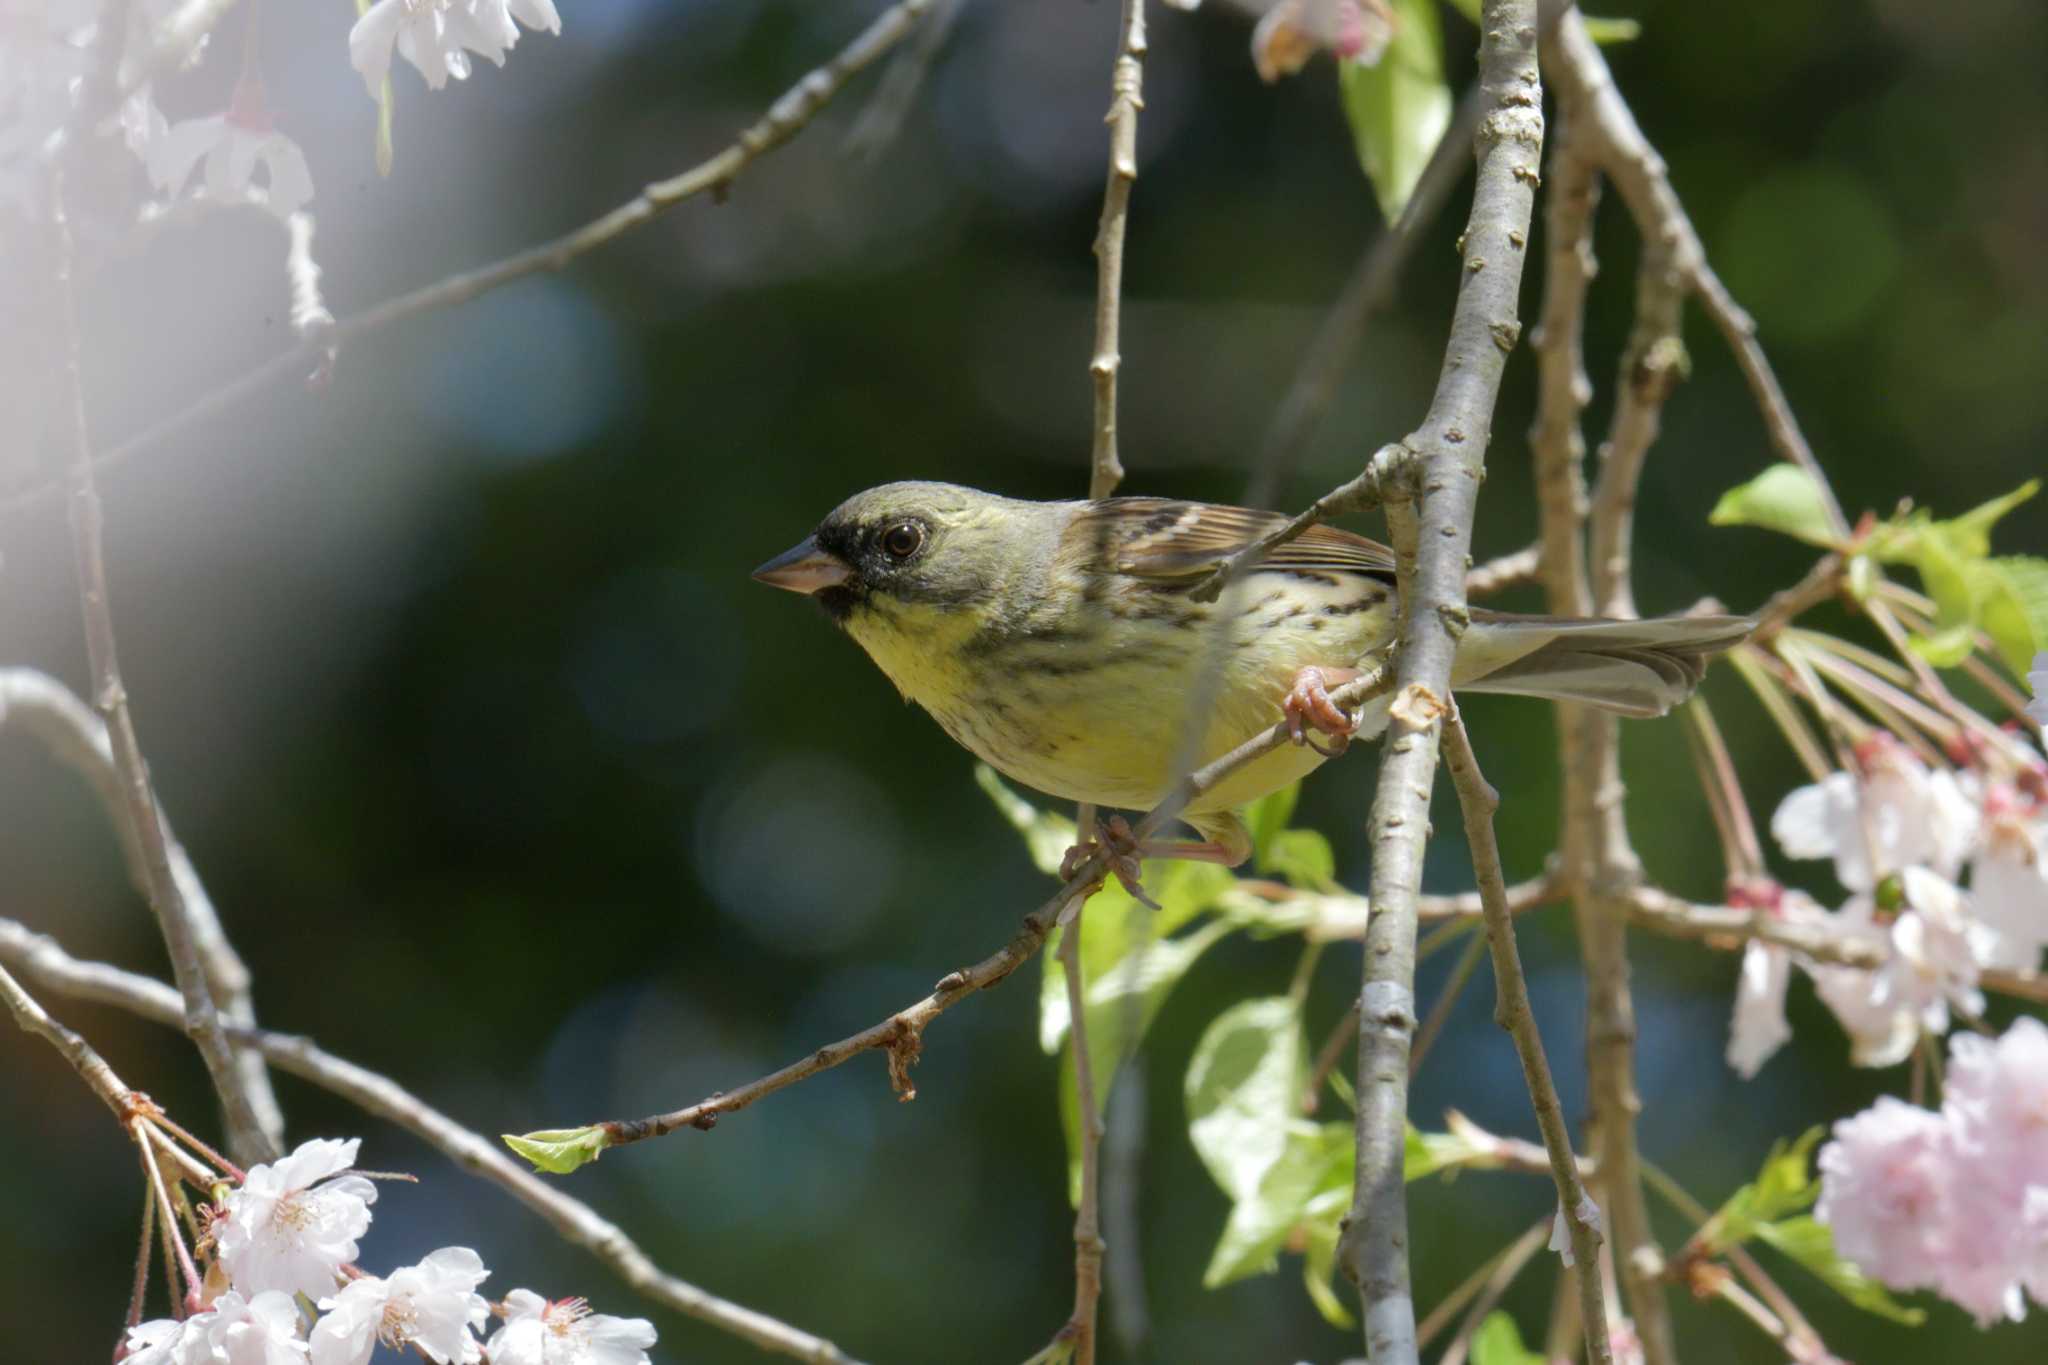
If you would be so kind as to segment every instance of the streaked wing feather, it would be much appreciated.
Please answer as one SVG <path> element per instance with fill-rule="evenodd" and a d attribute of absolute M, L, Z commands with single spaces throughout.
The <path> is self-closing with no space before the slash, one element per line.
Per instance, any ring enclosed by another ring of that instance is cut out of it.
<path fill-rule="evenodd" d="M 1222 505 L 1149 498 L 1115 498 L 1084 505 L 1067 532 L 1070 544 L 1093 548 L 1122 573 L 1141 578 L 1170 580 L 1199 576 L 1287 521 L 1280 514 Z M 1392 552 L 1376 542 L 1335 527 L 1317 525 L 1256 561 L 1258 568 L 1288 571 L 1356 574 L 1390 581 L 1395 570 Z"/>

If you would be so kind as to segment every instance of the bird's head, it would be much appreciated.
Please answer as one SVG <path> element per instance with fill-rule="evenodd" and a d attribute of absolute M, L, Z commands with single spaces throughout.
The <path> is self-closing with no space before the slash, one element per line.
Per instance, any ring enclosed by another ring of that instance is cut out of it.
<path fill-rule="evenodd" d="M 1045 505 L 1020 502 L 952 484 L 902 481 L 870 489 L 847 500 L 825 517 L 810 537 L 753 571 L 756 581 L 813 597 L 842 626 L 861 613 L 877 611 L 893 616 L 953 612 L 989 598 L 1018 567 L 1017 541 Z"/>

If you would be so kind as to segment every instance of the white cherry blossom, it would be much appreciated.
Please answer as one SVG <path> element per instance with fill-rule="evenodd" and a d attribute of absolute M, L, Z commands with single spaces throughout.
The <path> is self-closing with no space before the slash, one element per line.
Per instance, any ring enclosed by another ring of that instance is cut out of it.
<path fill-rule="evenodd" d="M 1891 957 L 1877 975 L 1876 1001 L 1914 1012 L 1925 1029 L 1938 1035 L 1948 1031 L 1951 1003 L 1970 1016 L 1981 1015 L 1985 1003 L 1976 983 L 1992 937 L 1970 917 L 1962 892 L 1954 884 L 1922 867 L 1909 866 L 1899 875 L 1906 907 L 1893 920 L 1890 931 Z"/>
<path fill-rule="evenodd" d="M 1899 1007 L 1875 972 L 1859 967 L 1818 963 L 1807 966 L 1821 1000 L 1828 1005 L 1851 1040 L 1851 1064 L 1861 1067 L 1886 1067 L 1897 1063 L 1909 1056 L 1920 1034 L 1919 1020 L 1911 1010 Z M 1875 902 L 1868 894 L 1851 897 L 1833 917 L 1836 932 L 1852 937 L 1884 935 L 1887 930 L 1877 923 Z"/>
<path fill-rule="evenodd" d="M 1770 827 L 1787 856 L 1798 859 L 1832 858 L 1838 880 L 1852 892 L 1870 892 L 1884 876 L 1918 863 L 1951 878 L 1958 874 L 1977 834 L 1977 812 L 1950 771 L 1930 771 L 1908 748 L 1880 731 L 1857 748 L 1861 774 L 1838 773 L 1789 794 L 1774 813 Z"/>
<path fill-rule="evenodd" d="M 304 154 L 293 140 L 274 129 L 259 87 L 246 83 L 238 88 L 230 108 L 223 113 L 185 120 L 164 129 L 160 113 L 151 121 L 151 107 L 123 111 L 123 131 L 144 160 L 150 179 L 173 200 L 181 196 L 197 165 L 203 160 L 206 197 L 219 204 L 259 203 L 282 221 L 301 208 L 314 194 Z M 259 187 L 254 178 L 258 166 L 264 170 L 265 184 Z"/>
<path fill-rule="evenodd" d="M 2038 968 L 2043 948 L 2048 946 L 2048 812 L 2008 784 L 1996 782 L 1989 784 L 1983 802 L 1984 838 L 1971 868 L 1971 899 L 1977 918 L 1992 934 L 1985 965 L 2026 972 Z"/>
<path fill-rule="evenodd" d="M 477 1252 L 466 1247 L 450 1247 L 434 1252 L 418 1264 L 395 1271 L 388 1278 L 366 1277 L 352 1281 L 336 1294 L 319 1301 L 324 1314 L 311 1333 L 311 1365 L 366 1365 L 379 1342 L 397 1351 L 414 1350 L 440 1365 L 475 1365 L 483 1356 L 471 1329 L 480 1329 L 489 1317 L 489 1305 L 475 1289 L 489 1274 Z"/>
<path fill-rule="evenodd" d="M 226 1216 L 217 1233 L 220 1260 L 235 1287 L 246 1295 L 273 1290 L 319 1298 L 333 1293 L 341 1264 L 355 1260 L 358 1238 L 367 1230 L 377 1190 L 367 1179 L 348 1174 L 361 1140 L 314 1139 L 278 1162 L 251 1167 L 241 1187 L 225 1196 Z"/>
<path fill-rule="evenodd" d="M 372 100 L 379 98 L 395 52 L 418 70 L 431 89 L 442 89 L 449 79 L 467 79 L 472 53 L 501 66 L 520 35 L 518 24 L 559 34 L 561 21 L 552 0 L 377 0 L 357 21 L 349 33 L 350 62 L 362 76 Z"/>
<path fill-rule="evenodd" d="M 656 1342 L 656 1331 L 646 1319 L 624 1319 L 591 1312 L 583 1299 L 574 1298 L 550 1302 L 523 1288 L 507 1295 L 501 1309 L 506 1321 L 485 1346 L 491 1365 L 650 1365 L 646 1350 Z"/>
<path fill-rule="evenodd" d="M 143 1323 L 129 1330 L 123 1365 L 306 1365 L 307 1345 L 299 1339 L 300 1316 L 294 1301 L 284 1293 L 266 1292 L 247 1299 L 231 1289 L 220 1296 L 210 1309 L 179 1322 L 165 1319 Z"/>
<path fill-rule="evenodd" d="M 1754 1077 L 1767 1059 L 1793 1036 L 1784 1010 L 1792 963 L 1789 951 L 1754 938 L 1746 945 L 1741 966 L 1726 1055 L 1728 1065 L 1746 1080 Z"/>

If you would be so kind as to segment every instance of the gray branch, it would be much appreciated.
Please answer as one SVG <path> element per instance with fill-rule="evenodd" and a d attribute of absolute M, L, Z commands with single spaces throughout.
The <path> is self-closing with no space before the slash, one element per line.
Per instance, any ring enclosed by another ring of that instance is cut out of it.
<path fill-rule="evenodd" d="M 1362 1297 L 1366 1350 L 1376 1365 L 1417 1361 L 1403 1176 L 1409 1050 L 1416 1025 L 1413 983 L 1418 898 L 1442 718 L 1448 707 L 1451 662 L 1467 619 L 1464 582 L 1477 499 L 1501 376 L 1521 333 L 1517 304 L 1541 155 L 1543 129 L 1535 0 L 1486 0 L 1482 10 L 1480 57 L 1481 120 L 1475 139 L 1477 174 L 1473 207 L 1462 242 L 1465 270 L 1436 393 L 1425 421 L 1404 443 L 1410 454 L 1410 483 L 1387 508 L 1397 556 L 1404 613 L 1395 661 L 1395 690 L 1371 820 L 1373 918 L 1367 929 L 1358 1062 L 1358 1145 L 1353 1202 L 1339 1251 Z"/>

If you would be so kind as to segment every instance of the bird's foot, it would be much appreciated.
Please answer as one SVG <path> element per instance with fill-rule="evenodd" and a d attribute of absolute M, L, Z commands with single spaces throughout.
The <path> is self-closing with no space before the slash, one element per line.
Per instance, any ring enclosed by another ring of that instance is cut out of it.
<path fill-rule="evenodd" d="M 1063 857 L 1059 875 L 1068 880 L 1101 848 L 1107 852 L 1108 871 L 1132 897 L 1150 908 L 1159 909 L 1159 904 L 1144 889 L 1140 876 L 1143 859 L 1176 859 L 1214 863 L 1233 867 L 1243 862 L 1247 853 L 1221 843 L 1180 840 L 1140 840 L 1125 816 L 1115 815 L 1097 820 L 1096 838 L 1072 846 Z M 1090 889 L 1099 888 L 1104 878 L 1098 876 Z"/>
<path fill-rule="evenodd" d="M 1061 862 L 1060 873 L 1063 880 L 1071 879 L 1098 850 L 1105 852 L 1107 870 L 1134 899 L 1156 910 L 1161 907 L 1144 890 L 1141 879 L 1141 861 L 1148 851 L 1148 845 L 1138 839 L 1127 819 L 1119 814 L 1096 821 L 1095 838 L 1078 843 L 1068 849 Z M 1104 878 L 1098 875 L 1091 886 L 1091 890 L 1101 887 Z"/>
<path fill-rule="evenodd" d="M 1331 758 L 1343 752 L 1357 726 L 1357 719 L 1331 701 L 1329 686 L 1341 686 L 1361 676 L 1355 669 L 1308 666 L 1300 670 L 1281 705 L 1293 743 L 1306 745 Z M 1336 742 L 1330 748 L 1318 743 L 1308 734 L 1309 727 L 1334 737 Z"/>

